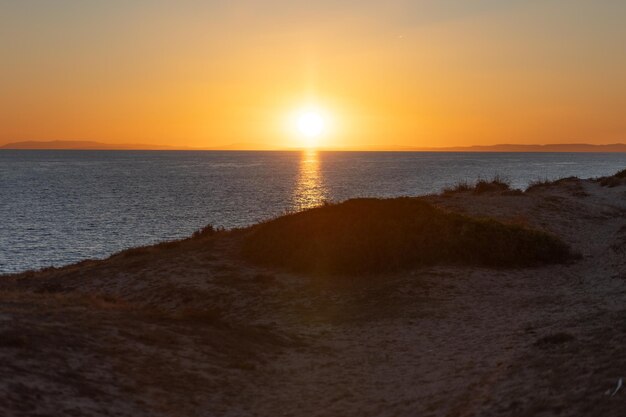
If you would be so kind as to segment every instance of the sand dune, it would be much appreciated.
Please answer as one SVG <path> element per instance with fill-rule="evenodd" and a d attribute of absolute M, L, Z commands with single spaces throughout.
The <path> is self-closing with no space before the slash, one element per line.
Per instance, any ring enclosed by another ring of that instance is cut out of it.
<path fill-rule="evenodd" d="M 543 230 L 559 237 L 582 257 L 569 262 L 522 268 L 434 265 L 369 276 L 320 276 L 258 266 L 242 261 L 238 251 L 250 230 L 206 233 L 192 239 L 122 252 L 104 261 L 87 261 L 71 266 L 0 278 L 0 414 L 8 416 L 61 415 L 102 416 L 443 416 L 501 415 L 622 416 L 626 405 L 624 389 L 611 395 L 626 371 L 626 180 L 615 177 L 604 181 L 569 179 L 538 185 L 523 193 L 498 190 L 479 193 L 469 190 L 419 198 L 442 209 Z"/>

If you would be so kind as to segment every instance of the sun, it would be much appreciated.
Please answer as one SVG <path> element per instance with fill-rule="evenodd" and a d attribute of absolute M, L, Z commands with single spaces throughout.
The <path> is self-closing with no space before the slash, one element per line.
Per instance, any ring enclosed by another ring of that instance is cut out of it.
<path fill-rule="evenodd" d="M 307 106 L 294 111 L 291 119 L 292 131 L 294 135 L 303 147 L 310 148 L 319 147 L 322 138 L 328 134 L 329 126 L 329 117 L 327 112 L 320 108 L 315 106 Z"/>
<path fill-rule="evenodd" d="M 323 132 L 325 127 L 325 122 L 323 117 L 318 113 L 314 111 L 305 111 L 298 115 L 297 122 L 297 127 L 299 132 L 303 135 L 308 138 L 316 138 L 320 136 Z"/>

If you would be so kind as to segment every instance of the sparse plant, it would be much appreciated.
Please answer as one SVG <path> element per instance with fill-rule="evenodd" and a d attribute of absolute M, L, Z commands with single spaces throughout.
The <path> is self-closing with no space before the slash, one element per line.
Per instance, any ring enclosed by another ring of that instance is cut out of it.
<path fill-rule="evenodd" d="M 601 186 L 611 188 L 626 184 L 626 169 L 618 171 L 618 172 L 612 176 L 604 177 L 599 178 L 598 180 Z"/>
<path fill-rule="evenodd" d="M 453 186 L 444 188 L 443 193 L 444 196 L 448 196 L 453 194 L 467 192 L 472 192 L 475 194 L 480 194 L 494 192 L 509 193 L 516 190 L 511 189 L 509 182 L 504 179 L 499 175 L 495 175 L 491 180 L 478 179 L 474 184 L 471 184 L 466 181 L 460 181 Z M 518 193 L 513 194 L 518 196 Z"/>
<path fill-rule="evenodd" d="M 452 186 L 444 188 L 443 191 L 444 195 L 447 194 L 451 194 L 471 191 L 474 187 L 468 183 L 468 182 L 464 180 L 458 182 Z"/>
<path fill-rule="evenodd" d="M 542 178 L 544 179 L 539 179 L 531 181 L 527 187 L 525 191 L 527 192 L 531 192 L 538 189 L 552 185 L 552 181 L 551 181 L 547 178 Z"/>
<path fill-rule="evenodd" d="M 210 224 L 198 230 L 193 233 L 191 238 L 194 239 L 201 239 L 209 236 L 213 236 L 218 230 L 212 225 Z"/>
<path fill-rule="evenodd" d="M 473 192 L 476 194 L 480 194 L 490 192 L 501 192 L 510 190 L 510 184 L 504 179 L 498 175 L 495 175 L 490 181 L 484 180 L 478 180 L 474 188 Z"/>

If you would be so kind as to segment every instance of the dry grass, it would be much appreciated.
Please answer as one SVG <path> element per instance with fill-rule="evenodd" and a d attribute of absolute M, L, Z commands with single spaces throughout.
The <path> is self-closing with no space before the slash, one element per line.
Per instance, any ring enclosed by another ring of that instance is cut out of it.
<path fill-rule="evenodd" d="M 611 188 L 622 185 L 626 184 L 626 168 L 618 172 L 612 176 L 598 178 L 598 182 L 599 182 L 601 186 L 605 186 Z"/>
<path fill-rule="evenodd" d="M 473 190 L 474 186 L 464 180 L 465 181 L 460 181 L 455 184 L 452 186 L 444 188 L 443 191 L 444 194 L 453 194 L 458 193 L 469 192 Z"/>
<path fill-rule="evenodd" d="M 559 186 L 563 185 L 564 183 L 573 182 L 579 182 L 580 180 L 578 177 L 572 176 L 570 177 L 562 178 L 555 180 L 551 181 L 546 178 L 532 181 L 526 189 L 526 192 L 530 192 L 548 187 Z"/>
<path fill-rule="evenodd" d="M 449 195 L 457 193 L 471 192 L 478 195 L 486 193 L 506 193 L 512 195 L 520 195 L 522 194 L 520 190 L 513 190 L 508 181 L 497 175 L 490 180 L 479 179 L 475 183 L 471 184 L 466 181 L 461 181 L 450 187 L 444 188 L 443 193 L 445 195 Z"/>
<path fill-rule="evenodd" d="M 528 186 L 525 191 L 528 192 L 540 189 L 554 185 L 554 182 L 549 180 L 546 178 L 542 179 L 538 179 L 530 182 Z"/>
<path fill-rule="evenodd" d="M 614 177 L 622 179 L 626 179 L 626 169 L 624 169 L 620 171 L 613 175 Z"/>
<path fill-rule="evenodd" d="M 202 239 L 207 237 L 214 236 L 219 230 L 210 224 L 198 230 L 193 233 L 191 238 L 194 239 Z"/>
<path fill-rule="evenodd" d="M 386 272 L 433 264 L 452 264 L 500 267 L 514 267 L 563 262 L 573 257 L 568 246 L 554 236 L 517 225 L 504 224 L 493 220 L 472 218 L 437 208 L 421 200 L 408 198 L 390 199 L 355 199 L 277 218 L 254 227 L 243 244 L 243 256 L 249 260 L 264 265 L 284 267 L 298 271 L 325 273 L 354 273 L 361 274 Z"/>
<path fill-rule="evenodd" d="M 500 176 L 496 175 L 494 178 L 488 181 L 486 180 L 478 180 L 474 188 L 473 192 L 476 194 L 488 193 L 493 192 L 502 192 L 511 190 L 510 184 Z"/>

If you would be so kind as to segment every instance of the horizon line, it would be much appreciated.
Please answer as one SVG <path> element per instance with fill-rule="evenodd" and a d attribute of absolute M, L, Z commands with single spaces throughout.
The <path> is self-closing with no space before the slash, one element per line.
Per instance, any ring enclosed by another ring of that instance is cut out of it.
<path fill-rule="evenodd" d="M 0 150 L 58 150 L 129 151 L 135 150 L 140 151 L 304 151 L 311 150 L 333 152 L 538 152 L 592 152 L 600 150 L 619 153 L 626 152 L 626 143 L 619 142 L 603 144 L 579 143 L 518 144 L 514 143 L 505 143 L 490 145 L 475 145 L 436 147 L 402 146 L 398 145 L 388 146 L 373 145 L 367 146 L 321 147 L 290 147 L 266 146 L 255 143 L 234 143 L 226 145 L 207 147 L 198 147 L 144 144 L 132 143 L 110 143 L 94 141 L 66 140 L 57 140 L 43 141 L 32 140 L 26 141 L 8 142 L 0 145 Z"/>

